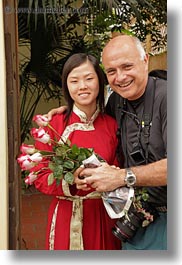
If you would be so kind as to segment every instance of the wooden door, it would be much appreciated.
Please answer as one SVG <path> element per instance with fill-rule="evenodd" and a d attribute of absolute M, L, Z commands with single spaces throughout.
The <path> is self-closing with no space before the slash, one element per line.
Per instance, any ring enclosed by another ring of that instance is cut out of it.
<path fill-rule="evenodd" d="M 19 105 L 20 93 L 19 89 L 18 68 L 18 35 L 17 10 L 17 0 L 3 0 L 4 28 L 5 53 L 6 65 L 6 83 L 7 105 L 7 120 L 8 142 L 8 169 L 9 191 L 9 250 L 15 250 L 20 249 L 21 239 L 20 230 L 20 221 L 21 187 L 21 183 L 20 170 L 16 161 L 17 155 L 19 153 L 20 135 L 20 122 Z"/>

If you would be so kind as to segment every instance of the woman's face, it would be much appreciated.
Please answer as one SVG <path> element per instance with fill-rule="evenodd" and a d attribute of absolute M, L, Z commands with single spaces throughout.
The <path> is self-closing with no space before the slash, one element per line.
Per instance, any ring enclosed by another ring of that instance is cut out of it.
<path fill-rule="evenodd" d="M 92 108 L 90 107 L 96 108 L 96 101 L 99 91 L 99 80 L 94 68 L 90 61 L 88 59 L 88 61 L 73 69 L 69 74 L 67 78 L 67 84 L 69 92 L 71 97 L 74 101 L 75 105 L 82 110 L 84 108 Z"/>

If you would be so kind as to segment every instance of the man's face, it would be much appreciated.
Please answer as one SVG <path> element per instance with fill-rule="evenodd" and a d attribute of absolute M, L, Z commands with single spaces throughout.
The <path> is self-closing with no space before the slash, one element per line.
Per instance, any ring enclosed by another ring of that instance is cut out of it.
<path fill-rule="evenodd" d="M 127 38 L 121 41 L 123 42 L 114 41 L 114 39 L 105 47 L 103 51 L 102 60 L 105 70 L 109 84 L 113 91 L 114 91 L 123 97 L 130 100 L 134 100 L 140 97 L 144 93 L 148 78 L 148 56 L 146 55 L 144 59 L 141 59 L 141 56 L 133 41 Z"/>

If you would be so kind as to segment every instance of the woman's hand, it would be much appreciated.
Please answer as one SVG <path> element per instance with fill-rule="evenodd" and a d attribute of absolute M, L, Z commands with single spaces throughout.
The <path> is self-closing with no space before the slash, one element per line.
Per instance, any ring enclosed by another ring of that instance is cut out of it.
<path fill-rule="evenodd" d="M 80 176 L 80 173 L 84 170 L 84 166 L 80 166 L 74 173 L 75 180 L 74 181 L 76 185 L 76 188 L 79 189 L 87 191 L 91 189 L 91 187 L 89 187 L 89 184 L 88 186 L 85 180 L 85 177 L 84 176 Z"/>

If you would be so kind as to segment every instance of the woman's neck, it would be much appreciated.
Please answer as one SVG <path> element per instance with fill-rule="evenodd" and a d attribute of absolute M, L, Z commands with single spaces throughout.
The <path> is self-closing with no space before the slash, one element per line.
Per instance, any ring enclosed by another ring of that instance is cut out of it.
<path fill-rule="evenodd" d="M 73 112 L 79 116 L 82 122 L 90 124 L 89 123 L 95 122 L 94 121 L 97 117 L 100 111 L 99 112 L 99 107 L 96 106 L 96 109 L 91 111 L 88 114 L 88 110 L 86 108 L 86 112 L 84 108 L 79 109 L 81 108 L 77 107 L 79 106 L 73 105 Z"/>
<path fill-rule="evenodd" d="M 92 117 L 94 113 L 95 113 L 97 109 L 97 105 L 95 104 L 92 106 L 88 105 L 90 106 L 79 106 L 75 104 L 75 105 L 80 111 L 84 112 L 87 118 L 87 121 L 89 121 Z"/>

